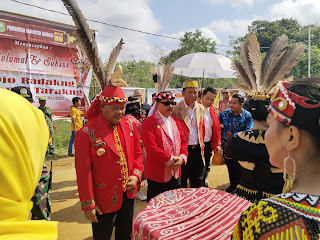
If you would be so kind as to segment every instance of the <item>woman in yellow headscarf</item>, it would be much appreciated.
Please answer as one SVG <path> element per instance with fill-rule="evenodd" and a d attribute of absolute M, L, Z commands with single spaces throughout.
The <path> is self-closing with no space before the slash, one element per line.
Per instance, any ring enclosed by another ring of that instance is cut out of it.
<path fill-rule="evenodd" d="M 17 240 L 22 239 L 57 239 L 57 222 L 49 222 L 44 220 L 38 221 L 27 220 L 33 204 L 31 200 L 40 177 L 43 164 L 43 160 L 46 152 L 49 132 L 42 112 L 25 99 L 17 94 L 7 90 L 0 88 L 0 178 L 1 182 L 0 187 L 0 239 L 13 239 Z"/>

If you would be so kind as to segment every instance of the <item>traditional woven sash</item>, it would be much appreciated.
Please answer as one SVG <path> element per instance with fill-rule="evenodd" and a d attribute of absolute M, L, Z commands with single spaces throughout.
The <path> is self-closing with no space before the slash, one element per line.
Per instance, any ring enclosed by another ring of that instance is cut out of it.
<path fill-rule="evenodd" d="M 125 193 L 128 180 L 128 169 L 127 162 L 124 151 L 123 150 L 120 139 L 119 134 L 117 130 L 117 126 L 115 125 L 114 124 L 113 129 L 114 139 L 117 150 L 119 154 L 120 160 L 120 164 L 122 179 L 122 183 L 123 193 L 124 191 Z"/>

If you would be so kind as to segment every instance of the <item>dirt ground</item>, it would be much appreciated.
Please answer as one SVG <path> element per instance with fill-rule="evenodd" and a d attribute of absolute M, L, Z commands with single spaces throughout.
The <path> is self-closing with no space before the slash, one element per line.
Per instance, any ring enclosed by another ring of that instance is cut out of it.
<path fill-rule="evenodd" d="M 53 181 L 51 193 L 52 203 L 52 221 L 58 221 L 58 240 L 65 240 L 74 239 L 81 240 L 92 240 L 92 231 L 90 222 L 86 220 L 80 206 L 77 189 L 75 169 L 74 166 L 74 158 L 66 157 L 59 160 L 53 160 Z M 223 166 L 212 166 L 209 175 L 209 187 L 223 190 L 229 185 L 228 174 L 227 168 L 224 164 Z M 146 204 L 146 201 L 136 200 L 135 215 L 145 208 Z M 142 186 L 141 189 L 146 195 L 147 186 Z M 48 161 L 47 166 L 50 166 Z"/>

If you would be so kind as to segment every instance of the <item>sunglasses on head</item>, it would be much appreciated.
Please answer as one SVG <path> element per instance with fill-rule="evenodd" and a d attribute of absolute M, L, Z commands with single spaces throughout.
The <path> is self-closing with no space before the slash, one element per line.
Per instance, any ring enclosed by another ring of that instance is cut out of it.
<path fill-rule="evenodd" d="M 162 104 L 166 106 L 173 105 L 173 106 L 176 105 L 176 102 L 167 101 L 165 102 L 159 102 Z"/>

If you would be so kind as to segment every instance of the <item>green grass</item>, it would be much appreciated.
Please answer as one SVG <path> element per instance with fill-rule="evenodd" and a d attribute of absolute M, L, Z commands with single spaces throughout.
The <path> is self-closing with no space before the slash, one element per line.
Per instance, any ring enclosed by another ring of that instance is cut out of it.
<path fill-rule="evenodd" d="M 55 132 L 56 148 L 58 149 L 67 147 L 70 139 L 71 133 L 71 123 L 67 121 L 61 120 L 56 120 L 58 121 L 54 121 L 54 123 L 57 128 Z"/>
<path fill-rule="evenodd" d="M 58 120 L 54 121 L 54 125 L 58 128 L 55 131 L 55 156 L 47 156 L 46 158 L 51 160 L 55 160 L 67 157 L 67 153 L 68 145 L 70 140 L 71 134 L 71 122 L 66 121 L 62 120 Z"/>

